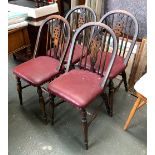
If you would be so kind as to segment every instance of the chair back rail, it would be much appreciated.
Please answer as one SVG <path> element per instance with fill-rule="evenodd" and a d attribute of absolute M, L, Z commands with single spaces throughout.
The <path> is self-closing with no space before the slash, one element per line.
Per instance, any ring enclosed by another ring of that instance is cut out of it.
<path fill-rule="evenodd" d="M 117 39 L 115 34 L 111 28 L 104 24 L 99 22 L 90 22 L 83 25 L 79 28 L 77 30 L 74 35 L 72 39 L 69 56 L 67 64 L 66 71 L 67 73 L 71 68 L 71 64 L 74 52 L 75 45 L 78 43 L 78 39 L 81 39 L 81 35 L 82 37 L 82 41 L 81 45 L 83 45 L 80 52 L 81 54 L 80 60 L 78 64 L 78 67 L 85 70 L 90 70 L 88 71 L 94 72 L 100 75 L 103 79 L 101 86 L 102 88 L 105 87 L 108 77 L 115 59 L 117 52 Z M 112 41 L 112 53 L 110 58 L 107 58 L 107 54 L 109 50 L 110 40 Z M 87 30 L 92 33 L 87 34 L 89 37 L 86 39 L 85 35 L 84 35 Z M 106 59 L 110 59 L 109 61 Z M 104 76 L 103 76 L 103 72 L 104 72 Z"/>
<path fill-rule="evenodd" d="M 114 10 L 107 13 L 101 18 L 99 22 L 105 23 L 107 25 L 115 32 L 118 42 L 118 50 L 117 54 L 120 56 L 124 57 L 124 63 L 126 66 L 128 62 L 132 52 L 137 39 L 138 31 L 138 23 L 135 17 L 130 13 L 124 10 Z M 127 55 L 126 53 L 127 51 Z"/>
<path fill-rule="evenodd" d="M 95 13 L 93 9 L 84 5 L 81 5 L 77 6 L 72 9 L 66 14 L 65 19 L 69 21 L 67 22 L 69 22 L 71 27 L 72 35 L 75 33 L 76 29 L 83 25 L 84 24 L 90 22 L 96 22 L 97 18 Z"/>
<path fill-rule="evenodd" d="M 34 53 L 34 58 L 37 57 L 37 53 L 40 45 L 41 45 L 42 41 L 46 42 L 45 48 L 46 47 L 44 54 L 52 57 L 61 61 L 59 68 L 61 68 L 63 63 L 69 46 L 71 35 L 71 31 L 70 26 L 67 20 L 59 15 L 51 15 L 45 19 L 39 29 L 37 38 Z"/>

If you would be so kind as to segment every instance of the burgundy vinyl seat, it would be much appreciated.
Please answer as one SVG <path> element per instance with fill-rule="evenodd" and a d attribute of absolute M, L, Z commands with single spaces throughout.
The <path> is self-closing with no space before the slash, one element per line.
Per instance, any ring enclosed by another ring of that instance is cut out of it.
<path fill-rule="evenodd" d="M 51 93 L 53 93 L 57 95 L 65 100 L 69 101 L 69 102 L 78 107 L 83 108 L 87 106 L 94 98 L 100 94 L 103 90 L 100 85 L 102 80 L 101 76 L 96 74 L 97 73 L 93 73 L 86 70 L 72 70 L 68 72 L 59 77 L 49 84 L 48 89 Z M 88 92 L 89 90 L 89 94 Z"/>
<path fill-rule="evenodd" d="M 115 60 L 114 63 L 114 64 L 110 73 L 109 78 L 109 79 L 113 79 L 114 78 L 123 71 L 126 67 L 126 65 L 124 63 L 124 58 L 122 58 L 122 57 L 117 55 Z M 107 62 L 106 63 L 108 64 L 110 60 L 111 54 L 112 53 L 108 53 L 107 58 Z"/>
<path fill-rule="evenodd" d="M 57 68 L 60 62 L 57 60 L 51 57 L 43 56 L 41 56 L 34 59 L 32 59 L 17 66 L 13 69 L 13 73 L 17 76 L 30 83 L 34 86 L 37 86 L 41 85 L 47 81 L 52 77 L 56 76 L 59 72 L 59 70 Z"/>
<path fill-rule="evenodd" d="M 111 70 L 109 77 L 109 79 L 113 79 L 114 78 L 123 71 L 126 67 L 124 63 L 124 58 L 118 55 L 117 55 Z M 105 67 L 103 72 L 103 76 L 104 75 L 108 65 L 110 61 L 111 55 L 113 55 L 109 52 L 107 53 L 106 54 L 106 58 Z M 100 63 L 101 52 L 98 52 L 98 58 L 94 68 L 96 69 L 96 72 L 98 72 L 98 70 Z M 88 55 L 87 58 L 86 68 L 89 69 L 91 68 L 90 55 Z M 105 60 L 104 61 L 105 57 L 105 52 L 103 52 L 101 62 L 101 66 L 103 66 L 103 64 Z M 83 67 L 84 65 L 84 60 L 83 58 L 82 65 Z M 99 72 L 101 73 L 102 71 L 101 67 Z"/>

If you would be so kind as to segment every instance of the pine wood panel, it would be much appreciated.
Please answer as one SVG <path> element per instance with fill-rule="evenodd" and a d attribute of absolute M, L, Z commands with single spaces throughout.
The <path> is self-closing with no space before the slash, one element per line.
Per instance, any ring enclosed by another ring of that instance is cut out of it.
<path fill-rule="evenodd" d="M 139 78 L 146 72 L 147 62 L 147 39 L 145 38 L 143 38 L 141 43 L 140 47 L 135 56 L 134 62 L 132 66 L 130 77 L 128 83 L 130 92 L 131 91 L 132 91 L 134 85 Z"/>
<path fill-rule="evenodd" d="M 23 27 L 21 28 L 15 29 L 8 31 L 8 52 L 9 54 L 14 53 L 21 51 L 21 50 L 26 48 L 30 46 L 29 35 L 28 37 L 27 27 Z"/>

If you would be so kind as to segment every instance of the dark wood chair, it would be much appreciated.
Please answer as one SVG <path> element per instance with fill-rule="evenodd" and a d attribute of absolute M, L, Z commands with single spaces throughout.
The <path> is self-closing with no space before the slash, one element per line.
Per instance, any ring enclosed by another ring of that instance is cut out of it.
<path fill-rule="evenodd" d="M 100 22 L 104 23 L 110 27 L 111 28 L 112 28 L 115 33 L 117 38 L 118 48 L 116 60 L 115 59 L 114 65 L 111 72 L 109 76 L 109 101 L 110 111 L 108 112 L 111 117 L 113 114 L 113 95 L 115 91 L 119 88 L 122 82 L 124 82 L 125 90 L 128 91 L 127 81 L 126 77 L 126 73 L 125 70 L 128 64 L 128 62 L 134 48 L 135 43 L 136 43 L 138 32 L 138 24 L 136 18 L 130 13 L 124 10 L 114 10 L 105 14 L 100 20 Z M 121 75 L 122 77 L 122 79 L 119 84 L 115 87 L 114 88 L 113 80 L 117 75 Z M 111 54 L 112 53 L 107 54 L 110 56 Z"/>
<path fill-rule="evenodd" d="M 96 22 L 97 20 L 96 14 L 93 9 L 87 6 L 83 5 L 78 5 L 80 6 L 77 6 L 68 11 L 69 12 L 65 15 L 65 19 L 67 19 L 71 27 L 72 33 L 73 36 L 74 34 L 77 29 L 78 28 L 84 24 L 90 22 Z"/>
<path fill-rule="evenodd" d="M 13 73 L 16 75 L 17 83 L 17 89 L 19 97 L 20 103 L 21 106 L 22 104 L 22 89 L 27 88 L 25 87 L 32 86 L 37 87 L 37 90 L 39 98 L 40 107 L 42 114 L 42 118 L 46 123 L 47 119 L 47 118 L 45 110 L 45 102 L 42 94 L 42 90 L 46 90 L 42 85 L 58 76 L 58 75 L 64 71 L 64 59 L 66 55 L 70 41 L 70 35 L 71 33 L 69 24 L 66 19 L 58 15 L 51 15 L 45 19 L 40 27 L 38 34 L 36 43 L 34 53 L 33 59 L 30 60 L 17 66 L 13 69 Z M 46 34 L 46 48 L 44 54 L 45 55 L 39 56 L 37 55 L 40 44 L 42 44 L 42 37 L 45 37 L 41 35 L 44 30 L 44 35 Z M 20 78 L 28 83 L 28 85 L 24 86 L 22 86 Z M 51 56 L 47 56 L 47 52 L 50 48 Z M 46 29 L 46 33 L 45 32 Z"/>
<path fill-rule="evenodd" d="M 50 95 L 52 115 L 51 116 L 52 124 L 54 124 L 54 109 L 58 106 L 54 102 L 55 95 L 61 98 L 68 103 L 72 105 L 76 108 L 80 110 L 82 117 L 82 122 L 84 133 L 84 138 L 85 148 L 88 149 L 88 128 L 91 123 L 97 115 L 97 111 L 93 113 L 91 120 L 87 123 L 87 113 L 86 109 L 95 98 L 100 95 L 105 98 L 106 97 L 105 88 L 107 84 L 109 77 L 110 72 L 112 68 L 116 56 L 117 48 L 117 41 L 114 31 L 106 25 L 102 23 L 98 22 L 90 22 L 81 26 L 75 33 L 73 37 L 70 50 L 69 57 L 66 69 L 66 73 L 65 73 L 57 78 L 48 85 L 48 89 L 51 95 Z M 81 53 L 80 60 L 77 65 L 78 68 L 74 69 L 71 66 L 72 61 L 75 50 L 76 43 L 80 41 L 79 40 L 83 42 L 83 47 L 79 52 Z M 108 41 L 111 38 L 113 47 L 111 57 L 107 57 L 107 50 L 103 50 L 109 46 Z M 96 62 L 101 62 L 101 58 L 102 59 L 106 60 L 98 66 L 98 72 L 96 72 Z M 90 62 L 90 68 L 87 67 L 88 62 Z M 103 53 L 99 56 L 101 57 L 97 56 L 99 52 Z M 84 34 L 88 31 L 87 35 L 88 37 Z M 104 71 L 104 77 L 102 72 L 100 70 Z M 82 36 L 79 34 L 83 34 Z"/>
<path fill-rule="evenodd" d="M 77 6 L 73 8 L 66 14 L 65 18 L 69 23 L 71 27 L 71 31 L 72 33 L 71 35 L 73 36 L 77 29 L 83 25 L 84 24 L 90 22 L 96 22 L 97 18 L 95 13 L 94 10 L 89 7 L 88 7 L 84 5 L 79 5 L 81 6 Z M 74 55 L 73 54 L 72 64 L 76 64 L 79 60 L 81 55 L 80 51 L 83 51 L 80 49 L 84 46 L 81 45 L 82 41 L 80 39 L 75 46 Z M 70 46 L 66 56 L 65 60 L 66 64 L 68 59 L 70 48 Z"/>
<path fill-rule="evenodd" d="M 84 24 L 88 22 L 96 22 L 96 15 L 94 11 L 90 8 L 86 6 L 82 5 L 80 6 L 78 6 L 72 9 L 66 14 L 65 19 L 69 22 L 71 29 L 71 37 L 72 37 L 78 28 Z M 82 47 L 84 47 L 80 44 L 83 42 L 79 41 L 75 46 L 75 50 L 72 61 L 72 67 L 74 67 L 74 66 L 80 59 L 81 54 L 80 51 L 82 51 Z M 65 58 L 65 63 L 67 63 L 68 57 L 69 57 L 70 45 Z M 51 51 L 47 52 L 50 53 L 50 52 Z"/>

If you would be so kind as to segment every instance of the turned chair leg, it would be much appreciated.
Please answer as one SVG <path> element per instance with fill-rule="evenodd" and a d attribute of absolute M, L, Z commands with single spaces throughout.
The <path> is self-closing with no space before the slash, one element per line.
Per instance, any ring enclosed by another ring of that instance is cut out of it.
<path fill-rule="evenodd" d="M 105 103 L 107 113 L 108 113 L 109 116 L 110 114 L 110 108 L 108 100 L 108 97 L 106 93 L 105 93 L 101 95 L 102 98 Z"/>
<path fill-rule="evenodd" d="M 47 116 L 45 110 L 45 102 L 42 94 L 42 90 L 41 87 L 37 87 L 37 91 L 39 98 L 40 109 L 42 114 L 42 118 L 45 124 L 46 122 L 47 124 Z"/>
<path fill-rule="evenodd" d="M 126 72 L 124 70 L 122 73 L 122 76 L 124 84 L 125 90 L 128 91 L 128 87 L 127 83 Z"/>
<path fill-rule="evenodd" d="M 50 101 L 49 106 L 50 104 L 51 117 L 51 125 L 54 125 L 54 110 L 55 106 L 54 99 L 55 96 L 51 94 L 50 94 L 49 98 L 50 96 Z"/>
<path fill-rule="evenodd" d="M 112 118 L 113 114 L 113 103 L 114 89 L 114 85 L 112 80 L 110 80 L 109 83 L 109 94 L 108 99 L 110 110 L 110 115 Z"/>
<path fill-rule="evenodd" d="M 16 77 L 17 83 L 17 89 L 20 102 L 20 105 L 23 105 L 22 100 L 22 89 L 21 82 L 19 77 Z"/>
<path fill-rule="evenodd" d="M 134 105 L 131 111 L 130 112 L 130 113 L 126 122 L 125 121 L 124 130 L 126 130 L 127 129 L 131 121 L 131 120 L 133 117 L 141 102 L 141 100 L 139 97 L 134 104 Z"/>
<path fill-rule="evenodd" d="M 85 109 L 81 109 L 82 121 L 83 130 L 84 134 L 84 137 L 85 149 L 88 150 L 88 130 L 87 117 L 87 113 Z"/>

